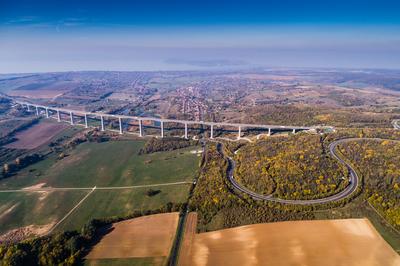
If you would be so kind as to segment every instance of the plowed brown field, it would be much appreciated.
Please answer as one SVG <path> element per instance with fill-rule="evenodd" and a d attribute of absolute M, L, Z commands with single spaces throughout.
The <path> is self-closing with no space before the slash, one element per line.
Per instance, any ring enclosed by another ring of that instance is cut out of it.
<path fill-rule="evenodd" d="M 7 148 L 22 149 L 33 149 L 38 147 L 44 144 L 49 141 L 63 130 L 69 126 L 63 123 L 59 123 L 49 122 L 43 121 L 32 126 L 22 131 L 18 132 L 15 136 L 18 140 L 6 145 Z"/>
<path fill-rule="evenodd" d="M 282 222 L 251 225 L 211 232 L 196 234 L 190 254 L 190 260 L 184 265 L 288 265 L 329 266 L 344 265 L 348 266 L 355 265 L 370 266 L 374 265 L 391 266 L 400 265 L 400 257 L 383 239 L 367 219 L 346 219 L 344 220 L 307 221 Z"/>
<path fill-rule="evenodd" d="M 174 239 L 179 217 L 179 212 L 169 213 L 145 216 L 120 222 L 113 224 L 111 232 L 104 236 L 86 257 L 88 259 L 124 258 L 153 257 L 168 257 Z"/>

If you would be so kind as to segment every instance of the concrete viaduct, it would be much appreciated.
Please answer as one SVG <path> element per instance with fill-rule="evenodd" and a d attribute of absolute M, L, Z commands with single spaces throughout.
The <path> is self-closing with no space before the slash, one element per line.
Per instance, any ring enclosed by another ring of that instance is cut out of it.
<path fill-rule="evenodd" d="M 104 120 L 106 118 L 111 118 L 118 119 L 119 125 L 119 133 L 123 135 L 123 119 L 130 120 L 134 120 L 138 121 L 139 133 L 140 138 L 144 136 L 143 121 L 152 121 L 160 123 L 160 136 L 164 138 L 164 123 L 175 123 L 184 125 L 184 138 L 188 139 L 188 125 L 204 125 L 210 127 L 210 138 L 214 138 L 214 127 L 222 127 L 224 126 L 237 128 L 238 139 L 241 139 L 242 129 L 247 128 L 261 129 L 268 130 L 268 135 L 271 135 L 271 130 L 286 130 L 294 132 L 301 130 L 309 130 L 317 128 L 315 127 L 285 126 L 254 124 L 231 123 L 225 122 L 215 122 L 193 121 L 187 120 L 167 119 L 148 117 L 131 116 L 89 112 L 53 107 L 46 106 L 23 102 L 16 101 L 17 104 L 27 108 L 28 111 L 34 111 L 38 117 L 43 109 L 47 118 L 50 118 L 50 111 L 57 113 L 57 121 L 61 123 L 61 114 L 66 114 L 70 117 L 68 122 L 73 126 L 75 122 L 74 117 L 78 116 L 83 117 L 85 129 L 89 127 L 88 122 L 88 117 L 100 118 L 100 131 L 106 131 Z"/>

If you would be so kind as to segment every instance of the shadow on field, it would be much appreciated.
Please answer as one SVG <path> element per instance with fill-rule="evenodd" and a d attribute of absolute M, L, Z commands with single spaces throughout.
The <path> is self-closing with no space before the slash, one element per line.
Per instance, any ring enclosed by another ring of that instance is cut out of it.
<path fill-rule="evenodd" d="M 86 265 L 84 262 L 87 260 L 86 257 L 92 250 L 101 240 L 104 236 L 110 233 L 114 230 L 113 225 L 112 223 L 111 223 L 104 226 L 103 226 L 96 230 L 95 236 L 93 236 L 92 240 L 89 244 L 89 247 L 84 250 L 81 257 L 82 259 L 82 261 L 78 264 L 81 265 Z"/>

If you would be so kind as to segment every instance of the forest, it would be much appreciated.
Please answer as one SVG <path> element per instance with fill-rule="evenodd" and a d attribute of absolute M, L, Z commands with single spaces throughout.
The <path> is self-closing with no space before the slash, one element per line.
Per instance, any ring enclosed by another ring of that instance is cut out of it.
<path fill-rule="evenodd" d="M 170 151 L 187 147 L 195 145 L 198 145 L 199 142 L 197 141 L 171 137 L 167 137 L 165 138 L 152 138 L 148 140 L 144 146 L 139 152 L 139 154 L 146 154 L 163 151 Z"/>
<path fill-rule="evenodd" d="M 237 168 L 235 172 L 235 177 L 241 184 L 255 192 L 262 194 L 272 194 L 276 197 L 284 199 L 313 199 L 326 197 L 336 193 L 348 185 L 347 173 L 347 169 L 330 156 L 329 151 L 323 145 L 324 139 L 324 135 L 313 135 L 304 133 L 286 136 L 274 137 L 241 147 L 233 159 L 237 162 Z"/>
<path fill-rule="evenodd" d="M 356 168 L 361 173 L 363 180 L 365 193 L 369 203 L 391 224 L 400 230 L 400 142 L 384 140 L 377 141 L 375 140 L 364 140 L 362 141 L 353 141 L 339 147 L 341 152 Z"/>
<path fill-rule="evenodd" d="M 332 108 L 328 106 L 315 106 L 295 104 L 293 105 L 282 104 L 272 105 L 268 104 L 249 108 L 247 111 L 251 120 L 255 122 L 261 122 L 265 124 L 273 124 L 282 125 L 286 124 L 303 125 L 307 125 L 311 126 L 316 125 L 329 125 L 337 127 L 351 127 L 349 128 L 365 127 L 376 128 L 389 127 L 392 120 L 400 117 L 399 109 L 392 111 L 394 112 L 384 111 L 380 108 L 369 107 L 369 108 L 354 107 L 342 108 Z M 346 102 L 350 100 L 346 97 L 342 99 Z M 344 103 L 344 105 L 352 105 L 351 101 L 350 103 Z"/>

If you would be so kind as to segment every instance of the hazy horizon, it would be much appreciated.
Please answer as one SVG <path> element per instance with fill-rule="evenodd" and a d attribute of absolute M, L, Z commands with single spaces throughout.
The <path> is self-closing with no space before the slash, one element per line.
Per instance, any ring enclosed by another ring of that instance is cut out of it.
<path fill-rule="evenodd" d="M 400 3 L 393 1 L 337 1 L 328 4 L 317 1 L 283 1 L 278 3 L 266 1 L 241 1 L 233 3 L 228 1 L 192 3 L 181 1 L 153 1 L 153 4 L 136 1 L 70 1 L 66 3 L 40 0 L 34 2 L 20 0 L 0 2 L 0 73 L 25 73 L 94 70 L 132 71 L 171 70 L 204 70 L 230 68 L 269 67 L 354 68 L 400 69 Z"/>

